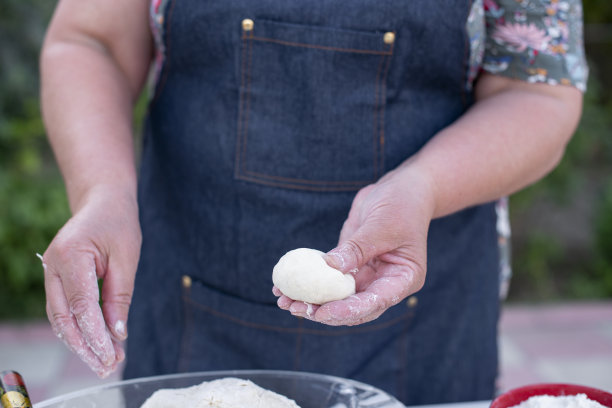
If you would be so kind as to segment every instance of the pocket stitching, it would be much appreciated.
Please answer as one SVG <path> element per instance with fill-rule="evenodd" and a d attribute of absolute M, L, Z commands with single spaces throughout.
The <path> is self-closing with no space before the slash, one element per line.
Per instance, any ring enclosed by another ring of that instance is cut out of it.
<path fill-rule="evenodd" d="M 384 141 L 384 132 L 381 128 L 379 133 L 383 137 L 377 137 L 378 127 L 384 128 L 384 119 L 377 121 L 376 118 L 385 115 L 377 113 L 384 106 L 385 84 L 393 50 L 393 43 L 387 51 L 365 50 L 324 46 L 286 41 L 263 37 L 254 37 L 254 30 L 250 30 L 248 35 L 243 31 L 241 36 L 243 48 L 242 52 L 241 75 L 241 85 L 238 120 L 238 132 L 236 152 L 236 163 L 234 177 L 238 179 L 275 187 L 282 187 L 312 191 L 351 191 L 375 181 L 384 169 L 384 152 L 381 145 L 377 154 L 377 142 Z M 369 180 L 344 180 L 340 181 L 332 180 L 312 180 L 263 174 L 247 170 L 245 166 L 248 137 L 248 124 L 250 108 L 250 93 L 252 77 L 253 41 L 276 43 L 287 46 L 318 49 L 340 52 L 382 55 L 376 78 L 375 93 L 374 150 L 374 171 L 373 178 Z M 379 76 L 384 60 L 389 56 L 382 80 Z M 248 43 L 248 64 L 245 72 L 245 52 Z M 375 156 L 380 156 L 380 173 L 377 167 L 378 158 Z M 244 88 L 245 74 L 247 78 L 247 88 Z M 378 96 L 378 89 L 383 89 L 380 98 Z"/>
<path fill-rule="evenodd" d="M 380 98 L 379 121 L 379 127 L 378 144 L 375 140 L 375 144 L 380 150 L 378 155 L 380 159 L 379 168 L 380 173 L 376 176 L 380 176 L 384 173 L 385 167 L 384 162 L 385 154 L 384 156 L 385 135 L 384 131 L 385 127 L 385 109 L 384 109 L 386 98 L 386 93 L 387 85 L 386 87 L 388 73 L 390 67 L 391 57 L 393 50 L 394 42 L 390 46 L 390 52 L 384 71 L 383 77 L 380 82 L 381 92 Z M 387 57 L 383 57 L 383 59 Z"/>
<path fill-rule="evenodd" d="M 268 324 L 251 322 L 229 314 L 220 311 L 192 300 L 190 296 L 190 290 L 185 289 L 182 296 L 184 303 L 191 306 L 185 309 L 192 310 L 196 308 L 217 318 L 229 321 L 240 326 L 263 330 L 272 331 L 283 333 L 314 335 L 333 337 L 353 334 L 366 333 L 384 329 L 405 320 L 411 320 L 414 316 L 413 311 L 408 311 L 388 321 L 366 327 L 360 326 L 350 327 L 330 332 L 323 330 L 303 328 L 299 326 L 294 328 L 276 326 Z M 191 314 L 185 310 L 185 315 L 191 318 Z M 188 342 L 186 336 L 184 336 L 184 346 Z"/>
<path fill-rule="evenodd" d="M 392 50 L 386 51 L 382 51 L 362 49 L 353 49 L 349 48 L 335 47 L 312 44 L 286 41 L 263 37 L 251 37 L 252 39 L 257 41 L 274 43 L 282 45 L 296 47 L 309 48 L 332 51 L 359 54 L 382 55 L 391 55 Z"/>

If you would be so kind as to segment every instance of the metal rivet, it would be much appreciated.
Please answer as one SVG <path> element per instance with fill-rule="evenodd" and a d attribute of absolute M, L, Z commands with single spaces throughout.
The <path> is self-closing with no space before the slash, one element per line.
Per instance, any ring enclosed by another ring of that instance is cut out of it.
<path fill-rule="evenodd" d="M 182 284 L 184 288 L 190 288 L 192 284 L 192 280 L 190 276 L 184 275 L 182 278 Z"/>
<path fill-rule="evenodd" d="M 163 25 L 164 20 L 164 16 L 162 15 L 160 15 L 157 17 L 157 21 L 159 25 Z"/>
<path fill-rule="evenodd" d="M 254 24 L 253 20 L 249 19 L 244 19 L 242 22 L 242 27 L 244 31 L 249 31 L 253 30 Z"/>
<path fill-rule="evenodd" d="M 406 304 L 407 306 L 411 308 L 415 308 L 418 303 L 418 298 L 415 296 L 411 296 L 407 299 Z"/>
<path fill-rule="evenodd" d="M 386 32 L 384 35 L 383 40 L 385 44 L 393 44 L 395 40 L 395 33 L 393 32 Z"/>

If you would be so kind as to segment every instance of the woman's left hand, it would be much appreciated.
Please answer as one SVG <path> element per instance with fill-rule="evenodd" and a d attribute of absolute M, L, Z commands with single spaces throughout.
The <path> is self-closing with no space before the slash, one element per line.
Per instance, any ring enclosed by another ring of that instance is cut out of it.
<path fill-rule="evenodd" d="M 345 299 L 320 305 L 309 305 L 301 301 L 295 301 L 285 296 L 274 286 L 273 291 L 279 298 L 277 302 L 279 307 L 296 315 L 329 325 L 357 325 L 376 319 L 385 311 L 422 287 L 425 282 L 427 235 L 434 208 L 430 184 L 423 175 L 412 173 L 409 165 L 404 165 L 386 175 L 377 182 L 360 190 L 353 201 L 349 215 L 342 228 L 338 246 L 324 256 L 328 264 L 344 273 L 354 274 L 356 285 L 356 294 Z"/>

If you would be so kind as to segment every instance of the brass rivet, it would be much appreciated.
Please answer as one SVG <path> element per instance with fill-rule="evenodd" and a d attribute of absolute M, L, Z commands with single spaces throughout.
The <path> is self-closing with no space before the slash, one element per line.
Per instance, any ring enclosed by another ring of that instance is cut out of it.
<path fill-rule="evenodd" d="M 384 43 L 389 45 L 394 43 L 395 39 L 395 33 L 393 32 L 386 32 L 384 35 L 383 39 Z"/>
<path fill-rule="evenodd" d="M 407 299 L 406 304 L 407 306 L 411 308 L 414 308 L 418 303 L 418 298 L 415 296 L 411 296 Z"/>
<path fill-rule="evenodd" d="M 182 284 L 184 288 L 190 288 L 192 284 L 192 280 L 190 276 L 184 275 L 182 278 Z"/>
<path fill-rule="evenodd" d="M 244 31 L 249 31 L 253 30 L 254 24 L 253 20 L 249 19 L 244 19 L 242 22 L 242 27 Z"/>
<path fill-rule="evenodd" d="M 164 16 L 162 15 L 160 15 L 157 17 L 157 21 L 159 25 L 163 25 L 164 20 Z"/>

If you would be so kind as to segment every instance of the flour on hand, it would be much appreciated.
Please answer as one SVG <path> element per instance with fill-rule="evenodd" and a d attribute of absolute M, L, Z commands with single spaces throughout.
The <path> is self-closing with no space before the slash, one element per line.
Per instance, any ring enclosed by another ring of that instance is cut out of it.
<path fill-rule="evenodd" d="M 173 389 L 161 389 L 156 391 L 140 408 L 182 408 L 186 407 L 201 408 L 209 407 L 224 408 L 252 408 L 256 407 L 277 408 L 300 408 L 295 402 L 281 395 L 260 387 L 248 380 L 228 377 L 185 388 Z"/>
<path fill-rule="evenodd" d="M 274 268 L 272 277 L 274 285 L 286 296 L 292 299 L 319 305 L 332 301 L 343 299 L 355 293 L 355 281 L 352 275 L 343 273 L 329 266 L 323 258 L 324 252 L 307 248 L 300 248 L 288 252 L 280 259 Z"/>

